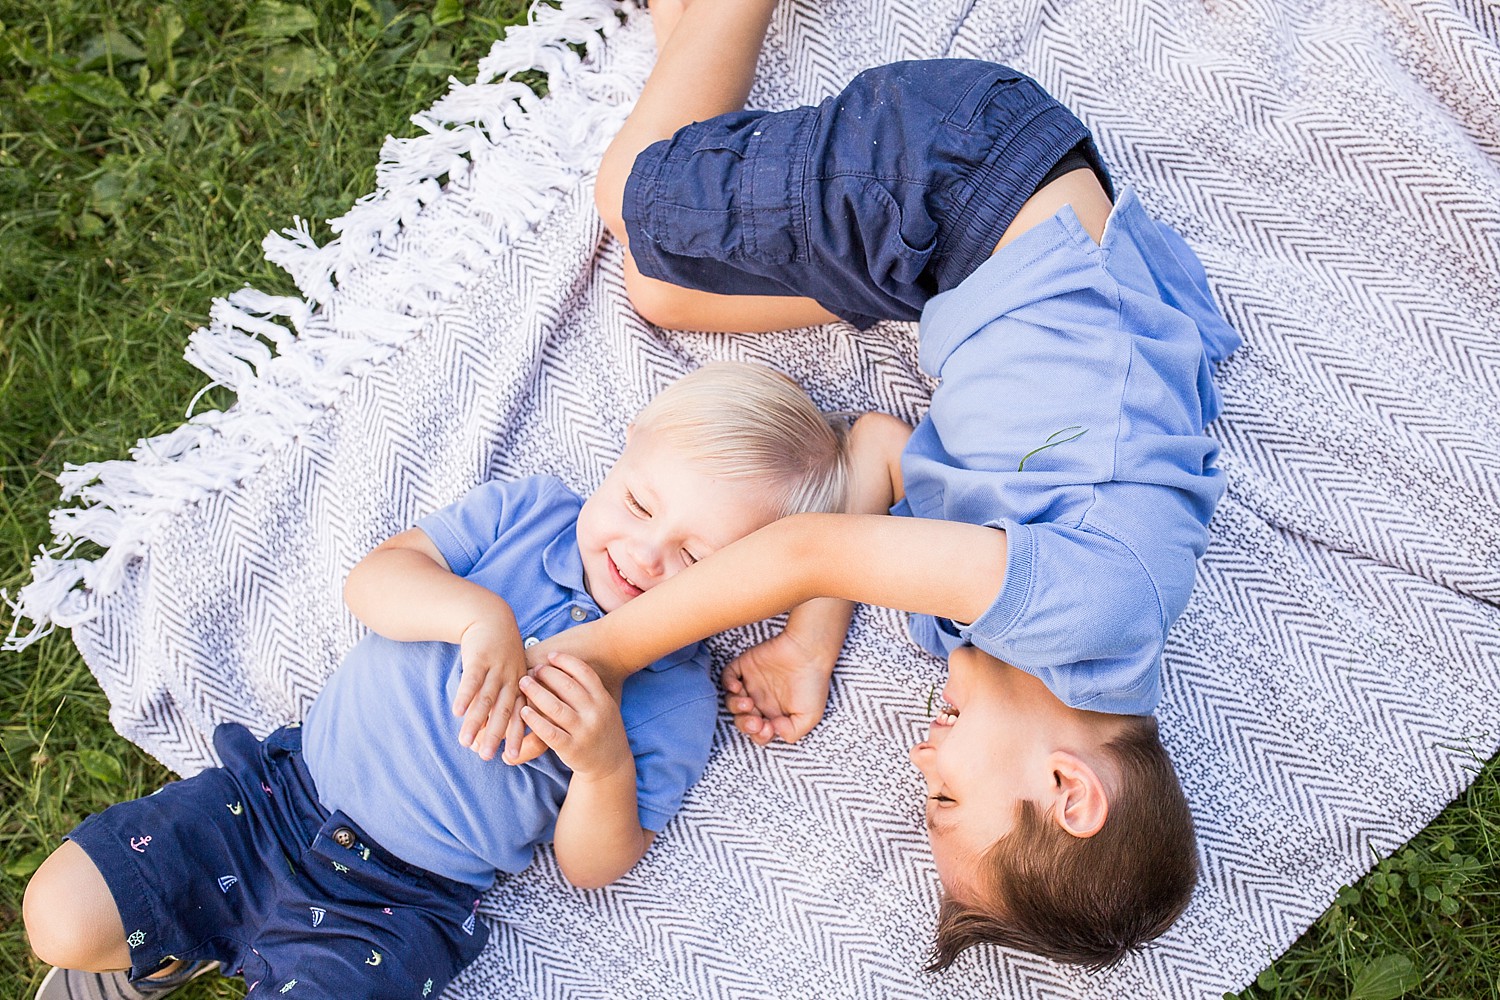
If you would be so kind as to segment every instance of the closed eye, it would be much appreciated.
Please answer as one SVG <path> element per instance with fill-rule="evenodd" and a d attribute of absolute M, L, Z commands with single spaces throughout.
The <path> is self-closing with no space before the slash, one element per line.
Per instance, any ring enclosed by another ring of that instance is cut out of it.
<path fill-rule="evenodd" d="M 685 548 L 682 551 L 685 566 L 693 566 L 699 559 L 686 549 Z"/>
<path fill-rule="evenodd" d="M 640 517 L 650 518 L 650 512 L 645 508 L 639 502 L 631 492 L 627 490 L 625 493 L 625 498 L 627 505 L 633 513 Z"/>

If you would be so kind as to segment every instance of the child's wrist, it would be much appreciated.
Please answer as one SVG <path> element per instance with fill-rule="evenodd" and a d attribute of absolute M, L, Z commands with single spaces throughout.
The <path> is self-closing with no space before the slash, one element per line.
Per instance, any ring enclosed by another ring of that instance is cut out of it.
<path fill-rule="evenodd" d="M 810 659 L 827 665 L 831 669 L 846 641 L 854 607 L 853 603 L 834 598 L 822 598 L 796 609 L 790 616 L 782 634 Z"/>
<path fill-rule="evenodd" d="M 573 769 L 573 782 L 581 782 L 595 786 L 606 786 L 616 783 L 623 785 L 628 784 L 633 793 L 636 778 L 633 759 L 627 742 L 622 752 L 617 756 L 599 761 L 585 763 L 582 767 Z"/>
<path fill-rule="evenodd" d="M 513 635 L 519 642 L 520 632 L 513 611 L 507 602 L 490 592 L 486 591 L 476 596 L 477 600 L 466 616 L 467 620 L 460 628 L 456 641 L 460 643 L 469 632 L 477 628 L 493 629 L 498 636 L 508 639 Z"/>

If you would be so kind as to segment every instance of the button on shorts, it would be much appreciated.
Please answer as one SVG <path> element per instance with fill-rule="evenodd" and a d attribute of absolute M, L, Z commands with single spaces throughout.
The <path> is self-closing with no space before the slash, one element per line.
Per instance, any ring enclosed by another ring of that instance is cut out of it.
<path fill-rule="evenodd" d="M 370 841 L 349 817 L 323 809 L 300 755 L 300 729 L 284 728 L 259 741 L 243 726 L 231 724 L 217 727 L 213 741 L 224 765 L 167 785 L 148 797 L 118 804 L 87 818 L 69 834 L 101 871 L 120 913 L 131 950 L 133 979 L 148 975 L 173 958 L 218 960 L 226 972 L 242 975 L 258 994 L 319 998 L 433 996 L 479 953 L 488 936 L 475 918 L 480 890 L 407 864 Z"/>
<path fill-rule="evenodd" d="M 1108 190 L 1108 177 L 1084 125 L 1029 77 L 1005 66 L 970 59 L 894 63 L 861 73 L 842 92 L 818 105 L 779 112 L 741 111 L 689 125 L 639 153 L 625 187 L 623 213 L 632 255 L 642 274 L 682 286 L 716 293 L 806 296 L 859 327 L 881 319 L 916 320 L 929 297 L 955 286 L 990 255 L 1003 232 L 1052 167 L 1079 144 Z"/>

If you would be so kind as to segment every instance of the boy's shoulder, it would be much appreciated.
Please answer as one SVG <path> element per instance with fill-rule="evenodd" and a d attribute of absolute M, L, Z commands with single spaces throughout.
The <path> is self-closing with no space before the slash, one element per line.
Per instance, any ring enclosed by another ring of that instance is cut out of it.
<path fill-rule="evenodd" d="M 569 536 L 584 501 L 555 476 L 540 475 L 511 480 L 488 480 L 477 485 L 454 502 L 419 519 L 416 524 L 438 548 L 452 571 L 465 576 L 490 550 L 504 539 L 505 545 L 522 549 L 543 548 Z"/>
<path fill-rule="evenodd" d="M 570 488 L 559 477 L 549 474 L 536 474 L 513 479 L 494 478 L 482 481 L 471 488 L 459 502 L 470 499 L 492 498 L 499 502 L 539 501 L 569 499 L 581 503 L 582 497 Z"/>
<path fill-rule="evenodd" d="M 419 524 L 437 520 L 493 519 L 503 525 L 539 518 L 547 520 L 576 517 L 584 499 L 554 475 L 539 474 L 517 479 L 490 479 L 479 483 L 455 501 L 422 519 Z"/>

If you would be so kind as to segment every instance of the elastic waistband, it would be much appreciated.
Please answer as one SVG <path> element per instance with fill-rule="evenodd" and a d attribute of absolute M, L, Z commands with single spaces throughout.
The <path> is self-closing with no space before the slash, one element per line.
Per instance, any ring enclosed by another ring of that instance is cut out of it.
<path fill-rule="evenodd" d="M 1029 90 L 1030 108 L 1018 125 L 998 138 L 970 181 L 971 191 L 965 204 L 955 212 L 954 220 L 934 254 L 933 273 L 939 292 L 955 287 L 989 257 L 1005 231 L 1049 171 L 1076 146 L 1091 136 L 1081 121 L 1029 78 L 1016 85 Z"/>

